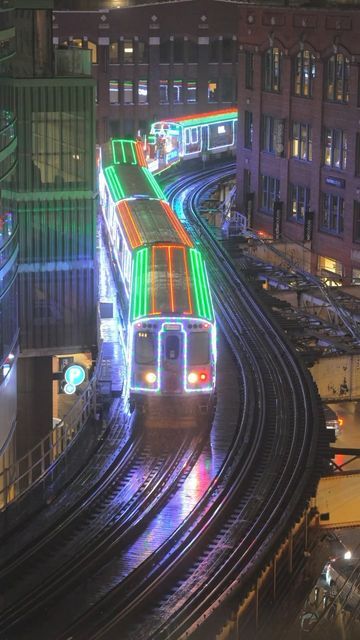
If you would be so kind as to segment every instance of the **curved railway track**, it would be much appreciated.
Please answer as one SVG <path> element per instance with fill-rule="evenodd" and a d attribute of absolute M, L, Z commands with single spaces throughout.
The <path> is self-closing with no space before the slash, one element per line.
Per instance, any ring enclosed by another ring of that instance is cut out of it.
<path fill-rule="evenodd" d="M 116 515 L 106 502 L 101 506 L 107 525 L 94 529 L 84 544 L 84 532 L 68 549 L 68 557 L 62 570 L 60 558 L 41 573 L 41 584 L 29 594 L 29 582 L 25 586 L 22 598 L 12 602 L 2 613 L 1 628 L 7 640 L 27 640 L 33 637 L 59 640 L 134 639 L 186 638 L 206 626 L 207 639 L 215 637 L 218 614 L 229 597 L 245 597 L 270 555 L 277 547 L 312 495 L 320 470 L 320 458 L 326 452 L 317 448 L 322 428 L 318 398 L 310 378 L 272 319 L 263 313 L 258 297 L 249 290 L 245 279 L 236 272 L 203 223 L 194 216 L 200 192 L 210 181 L 233 172 L 233 164 L 220 170 L 211 169 L 205 175 L 183 179 L 177 189 L 188 190 L 187 203 L 193 226 L 199 229 L 213 286 L 219 321 L 237 364 L 226 371 L 238 379 L 236 385 L 229 379 L 228 385 L 237 396 L 232 407 L 234 415 L 229 414 L 230 397 L 225 374 L 220 390 L 213 432 L 219 425 L 225 441 L 226 422 L 231 423 L 226 443 L 226 452 L 203 494 L 161 541 L 153 546 L 143 560 L 130 566 L 124 555 L 134 553 L 146 510 L 161 519 L 172 496 L 183 491 L 184 480 L 199 454 L 200 441 L 184 444 L 185 451 L 178 452 L 176 472 L 173 460 L 131 462 L 153 469 L 121 503 L 124 510 Z M 23 570 L 25 565 L 20 561 L 15 566 L 2 569 L 0 581 Z M 145 503 L 150 483 L 162 489 Z M 60 567 L 59 590 L 52 593 L 56 566 Z M 77 515 L 84 522 L 98 519 L 84 510 Z M 124 547 L 124 528 L 135 542 Z M 68 529 L 69 540 L 78 535 L 76 525 Z M 46 614 L 52 625 L 41 619 L 45 613 L 41 599 L 46 601 Z M 80 578 L 80 585 L 69 595 L 65 593 Z M 174 209 L 184 206 L 182 194 Z M 125 513 L 130 513 L 132 520 L 125 526 Z M 41 556 L 33 557 L 31 567 L 36 566 Z M 71 603 L 79 603 L 86 590 L 83 607 Z M 114 504 L 114 495 L 110 493 L 110 503 Z M 163 475 L 154 472 L 160 467 Z M 56 604 L 49 606 L 56 595 Z"/>

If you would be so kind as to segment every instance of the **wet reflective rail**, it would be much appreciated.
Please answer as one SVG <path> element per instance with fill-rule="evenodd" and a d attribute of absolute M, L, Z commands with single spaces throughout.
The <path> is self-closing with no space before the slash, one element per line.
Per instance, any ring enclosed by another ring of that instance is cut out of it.
<path fill-rule="evenodd" d="M 122 445 L 118 440 L 109 473 L 94 492 L 89 490 L 64 522 L 64 530 L 51 528 L 50 537 L 38 551 L 33 557 L 28 546 L 18 542 L 18 560 L 12 557 L 8 541 L 8 554 L 0 573 L 1 586 L 9 585 L 9 595 L 2 606 L 0 629 L 5 640 L 70 640 L 128 640 L 198 638 L 216 639 L 232 617 L 231 637 L 255 637 L 265 623 L 257 608 L 265 592 L 260 588 L 270 566 L 271 597 L 275 599 L 274 589 L 287 588 L 282 567 L 283 556 L 289 574 L 289 548 L 300 555 L 308 548 L 307 526 L 311 517 L 308 507 L 329 448 L 318 397 L 312 381 L 279 328 L 262 309 L 261 300 L 242 276 L 237 273 L 205 224 L 191 216 L 199 190 L 233 169 L 229 167 L 182 179 L 176 207 L 180 218 L 186 204 L 191 234 L 200 238 L 209 268 L 220 327 L 217 405 L 212 429 L 189 433 L 150 432 L 127 428 Z M 93 466 L 105 464 L 100 450 Z M 88 468 L 79 482 L 87 484 Z M 296 542 L 300 531 L 302 546 Z M 20 585 L 18 576 L 26 576 Z"/>

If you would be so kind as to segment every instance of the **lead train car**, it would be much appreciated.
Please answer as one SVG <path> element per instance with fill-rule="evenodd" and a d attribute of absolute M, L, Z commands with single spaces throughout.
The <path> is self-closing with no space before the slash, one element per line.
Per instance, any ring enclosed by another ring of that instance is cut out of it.
<path fill-rule="evenodd" d="M 193 424 L 202 416 L 206 416 L 212 409 L 215 385 L 216 349 L 216 325 L 205 263 L 202 256 L 172 210 L 159 186 L 147 168 L 140 143 L 127 140 L 113 140 L 101 149 L 99 180 L 100 200 L 115 265 L 127 293 L 128 328 L 127 332 L 128 378 L 131 401 L 146 418 L 146 422 L 152 426 L 167 426 Z"/>

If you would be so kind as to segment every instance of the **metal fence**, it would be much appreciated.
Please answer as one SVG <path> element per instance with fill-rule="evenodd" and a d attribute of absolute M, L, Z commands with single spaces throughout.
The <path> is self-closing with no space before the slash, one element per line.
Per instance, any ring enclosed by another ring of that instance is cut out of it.
<path fill-rule="evenodd" d="M 82 429 L 91 415 L 96 415 L 96 388 L 97 372 L 96 370 L 81 395 L 68 413 L 56 427 L 49 433 L 32 449 L 24 456 L 0 473 L 0 510 L 4 510 L 7 506 L 26 492 L 31 486 L 48 472 L 58 459 L 65 452 Z"/>

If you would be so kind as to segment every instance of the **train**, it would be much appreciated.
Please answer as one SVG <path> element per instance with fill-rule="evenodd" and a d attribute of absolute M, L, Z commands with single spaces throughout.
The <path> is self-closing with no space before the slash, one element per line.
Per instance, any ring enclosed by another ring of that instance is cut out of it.
<path fill-rule="evenodd" d="M 234 109 L 224 109 L 215 111 L 161 120 L 153 123 L 146 141 L 146 152 L 149 168 L 155 173 L 180 161 L 227 152 L 235 152 L 236 146 L 238 111 Z"/>
<path fill-rule="evenodd" d="M 99 193 L 102 212 L 114 266 L 124 292 L 126 315 L 126 343 L 128 367 L 128 385 L 131 404 L 150 426 L 169 426 L 201 423 L 204 419 L 208 420 L 213 411 L 216 385 L 216 323 L 205 261 L 202 255 L 172 209 L 158 183 L 147 166 L 141 141 L 113 139 L 101 147 L 99 157 Z"/>

